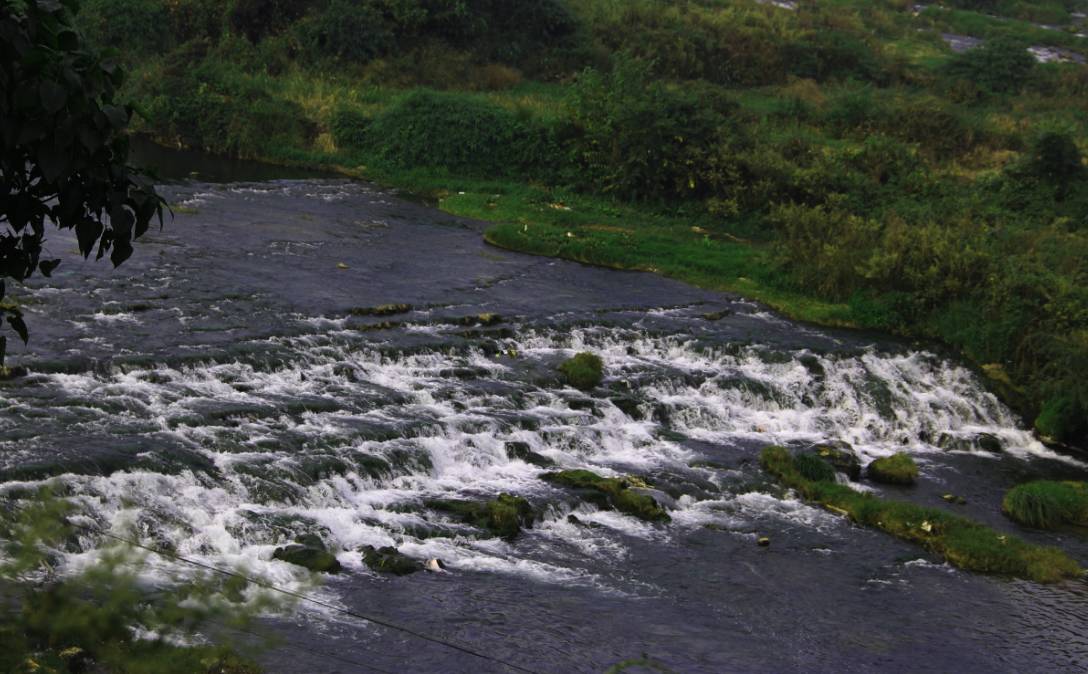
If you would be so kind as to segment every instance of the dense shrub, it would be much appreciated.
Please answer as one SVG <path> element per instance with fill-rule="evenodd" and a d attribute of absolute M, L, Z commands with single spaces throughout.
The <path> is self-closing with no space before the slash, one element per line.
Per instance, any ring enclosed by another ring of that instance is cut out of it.
<path fill-rule="evenodd" d="M 346 107 L 342 107 L 333 111 L 329 123 L 329 129 L 336 146 L 341 149 L 350 150 L 359 150 L 367 146 L 368 140 L 367 134 L 370 123 L 370 119 L 357 111 Z"/>
<path fill-rule="evenodd" d="M 228 15 L 229 25 L 232 30 L 244 36 L 252 42 L 256 42 L 265 37 L 283 31 L 300 18 L 315 4 L 315 0 L 234 0 Z"/>
<path fill-rule="evenodd" d="M 651 64 L 621 55 L 610 73 L 604 74 L 594 71 L 583 71 L 573 92 L 572 103 L 574 122 L 580 133 L 574 144 L 575 159 L 583 167 L 585 182 L 600 192 L 631 200 L 677 200 L 706 195 L 711 186 L 709 158 L 718 146 L 723 117 L 703 100 L 651 78 Z"/>
<path fill-rule="evenodd" d="M 123 53 L 130 57 L 147 54 L 161 50 L 172 42 L 170 16 L 163 0 L 85 0 L 79 15 L 79 21 L 90 39 L 96 44 L 116 48 L 124 47 Z"/>
<path fill-rule="evenodd" d="M 372 145 L 381 159 L 397 167 L 437 167 L 474 175 L 501 176 L 516 174 L 525 168 L 526 160 L 523 150 L 533 143 L 533 132 L 515 114 L 479 98 L 467 95 L 420 90 L 410 94 L 377 116 L 369 128 Z"/>
<path fill-rule="evenodd" d="M 1018 40 L 1005 37 L 999 37 L 988 41 L 981 46 L 963 53 L 950 61 L 948 71 L 952 76 L 961 78 L 976 84 L 986 91 L 1001 93 L 1014 93 L 1020 91 L 1031 76 L 1036 66 L 1033 56 L 1027 52 L 1025 44 Z"/>
<path fill-rule="evenodd" d="M 225 15 L 224 4 L 222 0 L 171 0 L 168 5 L 171 22 L 171 28 L 178 43 L 182 43 L 196 39 L 217 40 L 221 36 L 225 22 Z"/>
<path fill-rule="evenodd" d="M 298 31 L 303 46 L 311 60 L 319 61 L 331 58 L 343 59 L 361 63 L 392 50 L 396 39 L 394 28 L 375 4 L 348 0 L 331 0 L 324 9 L 299 24 Z"/>

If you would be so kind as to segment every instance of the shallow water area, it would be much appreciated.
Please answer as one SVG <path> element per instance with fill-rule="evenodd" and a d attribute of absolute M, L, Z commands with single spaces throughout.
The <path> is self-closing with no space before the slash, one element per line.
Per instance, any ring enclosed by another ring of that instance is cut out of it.
<path fill-rule="evenodd" d="M 818 329 L 784 320 L 758 305 L 641 273 L 619 272 L 497 250 L 482 243 L 481 226 L 348 180 L 317 178 L 224 183 L 182 182 L 162 188 L 178 216 L 142 239 L 132 259 L 116 271 L 69 254 L 76 244 L 55 234 L 48 245 L 65 259 L 51 280 L 37 279 L 24 293 L 33 342 L 10 355 L 31 369 L 29 377 L 0 384 L 0 492 L 14 498 L 42 481 L 60 482 L 87 522 L 220 567 L 242 566 L 278 584 L 540 672 L 597 671 L 644 654 L 674 671 L 1050 671 L 1088 668 L 1088 596 L 1081 581 L 1047 587 L 957 572 L 918 548 L 800 503 L 771 485 L 758 468 L 758 451 L 768 443 L 850 442 L 864 462 L 904 450 L 916 456 L 923 476 L 915 489 L 866 486 L 891 496 L 954 510 L 1035 542 L 1059 545 L 1084 564 L 1088 549 L 1081 532 L 1040 533 L 1022 530 L 999 514 L 1003 490 L 1029 477 L 1085 478 L 1084 465 L 1041 446 L 967 369 L 938 355 L 874 336 Z M 295 616 L 268 621 L 285 642 L 264 662 L 271 672 L 419 671 L 505 671 L 500 664 L 327 609 L 302 605 Z M 586 468 L 606 476 L 635 475 L 654 487 L 672 522 L 654 525 L 586 502 L 539 479 L 544 469 L 510 455 L 508 443 L 520 443 L 562 468 Z M 527 498 L 537 514 L 533 527 L 507 542 L 427 505 L 430 499 L 492 499 L 503 492 Z M 273 550 L 305 533 L 317 533 L 346 569 L 311 589 L 305 571 L 271 558 Z M 387 578 L 364 567 L 359 547 L 392 545 L 415 559 L 441 558 L 450 572 Z M 554 370 L 559 361 L 585 349 L 602 356 L 606 381 L 591 393 L 565 387 Z M 87 560 L 104 541 L 86 535 L 69 561 Z M 963 495 L 966 506 L 946 505 L 944 493 Z"/>

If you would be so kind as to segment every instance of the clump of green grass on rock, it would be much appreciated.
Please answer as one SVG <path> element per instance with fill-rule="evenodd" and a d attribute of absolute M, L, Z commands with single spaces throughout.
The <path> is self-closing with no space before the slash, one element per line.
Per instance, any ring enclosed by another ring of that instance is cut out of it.
<path fill-rule="evenodd" d="M 798 471 L 807 479 L 819 482 L 835 482 L 836 471 L 830 463 L 816 455 L 810 454 L 801 454 L 795 457 L 795 465 Z"/>
<path fill-rule="evenodd" d="M 672 520 L 668 514 L 651 495 L 632 489 L 637 486 L 628 478 L 606 478 L 587 470 L 567 470 L 561 472 L 545 474 L 542 479 L 553 484 L 566 487 L 576 491 L 585 499 L 603 508 L 613 509 L 649 522 L 666 522 Z"/>
<path fill-rule="evenodd" d="M 886 484 L 905 485 L 912 485 L 918 477 L 919 471 L 917 465 L 909 455 L 904 453 L 897 453 L 892 456 L 879 458 L 871 463 L 868 467 L 868 475 L 874 481 Z"/>
<path fill-rule="evenodd" d="M 1029 526 L 1044 529 L 1052 529 L 1063 524 L 1088 525 L 1088 483 L 1077 482 L 1033 481 L 1016 487 L 1009 491 L 1003 499 L 1002 508 L 1005 514 L 1017 522 Z"/>
<path fill-rule="evenodd" d="M 586 352 L 578 354 L 560 365 L 559 370 L 564 376 L 569 385 L 582 390 L 591 390 L 600 384 L 603 378 L 603 362 L 599 356 Z"/>
<path fill-rule="evenodd" d="M 836 483 L 808 479 L 800 472 L 795 459 L 786 448 L 772 446 L 764 449 L 760 458 L 763 468 L 785 485 L 795 490 L 806 500 L 848 517 L 858 524 L 877 528 L 901 539 L 916 543 L 945 558 L 949 563 L 969 571 L 1005 575 L 1042 582 L 1055 582 L 1082 574 L 1078 563 L 1056 548 L 1031 545 L 1012 536 L 1001 534 L 981 524 L 939 509 L 924 507 L 909 503 L 885 500 Z"/>

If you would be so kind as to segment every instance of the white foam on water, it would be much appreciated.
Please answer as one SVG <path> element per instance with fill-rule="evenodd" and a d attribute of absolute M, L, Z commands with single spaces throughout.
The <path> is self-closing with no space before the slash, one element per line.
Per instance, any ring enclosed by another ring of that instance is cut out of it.
<path fill-rule="evenodd" d="M 127 368 L 123 371 L 44 375 L 41 383 L 65 399 L 63 410 L 86 410 L 87 418 L 69 432 L 96 434 L 113 422 L 145 428 L 135 438 L 154 457 L 165 440 L 202 455 L 221 473 L 210 477 L 187 469 L 169 475 L 131 468 L 104 476 L 64 475 L 59 478 L 85 515 L 111 531 L 133 533 L 210 564 L 244 567 L 289 587 L 304 587 L 309 573 L 270 558 L 274 549 L 304 531 L 320 532 L 350 571 L 364 572 L 358 547 L 393 545 L 415 558 L 442 558 L 453 570 L 513 574 L 538 582 L 576 584 L 616 592 L 615 584 L 586 570 L 598 559 L 625 560 L 632 544 L 667 543 L 674 531 L 712 525 L 739 533 L 769 519 L 828 532 L 842 528 L 839 517 L 799 502 L 758 493 L 677 499 L 667 526 L 582 504 L 574 512 L 583 525 L 566 521 L 571 495 L 538 479 L 544 469 L 506 456 L 506 442 L 521 442 L 565 468 L 586 468 L 604 476 L 683 472 L 700 454 L 674 436 L 661 437 L 662 424 L 688 438 L 729 447 L 800 441 L 845 440 L 867 460 L 905 450 L 924 459 L 939 450 L 942 434 L 967 439 L 987 432 L 1014 456 L 1059 458 L 1032 438 L 968 370 L 925 352 L 834 354 L 776 352 L 756 346 L 708 346 L 683 336 L 662 336 L 615 328 L 584 328 L 565 331 L 527 330 L 501 344 L 519 356 L 495 358 L 478 349 L 460 347 L 406 354 L 380 350 L 338 319 L 297 317 L 312 333 L 252 342 L 291 357 L 275 365 L 234 362 Z M 421 506 L 426 499 L 484 499 L 504 493 L 520 495 L 543 509 L 544 518 L 517 543 L 474 538 L 482 532 Z M 628 383 L 641 408 L 658 416 L 633 420 L 602 396 L 523 381 L 526 363 L 544 371 L 580 350 L 592 350 L 604 359 L 608 386 Z M 18 441 L 0 440 L 0 455 L 6 462 L 21 455 Z M 360 469 L 359 457 L 388 462 L 389 472 Z M 592 397 L 593 410 L 573 409 L 572 401 Z M 29 411 L 49 398 L 14 401 Z M 534 421 L 519 427 L 505 413 Z M 87 551 L 72 555 L 73 565 L 94 553 Z M 550 550 L 565 561 L 560 565 L 540 550 Z M 442 327 L 429 325 L 422 331 L 440 335 Z M 720 481 L 720 471 L 699 473 Z M 466 380 L 449 373 L 471 371 Z"/>

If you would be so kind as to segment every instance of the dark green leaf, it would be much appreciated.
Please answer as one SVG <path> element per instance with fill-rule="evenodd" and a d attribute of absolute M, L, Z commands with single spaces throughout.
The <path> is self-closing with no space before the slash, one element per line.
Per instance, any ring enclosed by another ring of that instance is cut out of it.
<path fill-rule="evenodd" d="M 61 259 L 54 259 L 52 260 L 41 261 L 39 264 L 39 269 L 44 277 L 50 277 L 54 269 L 61 263 Z"/>
<path fill-rule="evenodd" d="M 16 313 L 16 314 L 9 315 L 8 320 L 9 323 L 19 336 L 23 340 L 24 344 L 28 343 L 29 336 L 26 324 L 20 314 Z"/>
<path fill-rule="evenodd" d="M 40 85 L 40 95 L 43 108 L 47 114 L 51 115 L 61 110 L 65 105 L 67 101 L 67 93 L 63 86 L 51 80 L 47 80 Z"/>

